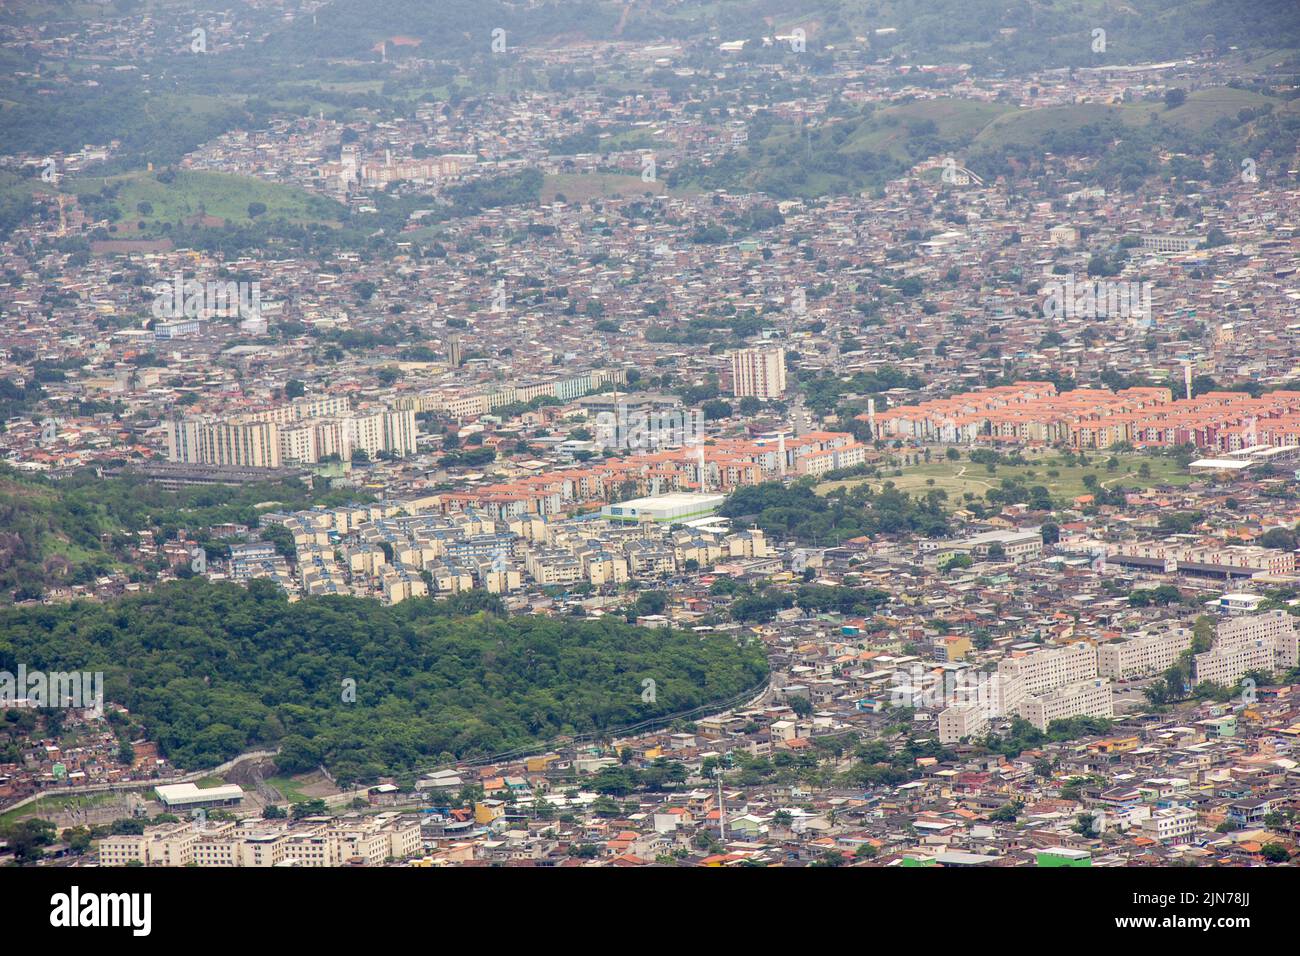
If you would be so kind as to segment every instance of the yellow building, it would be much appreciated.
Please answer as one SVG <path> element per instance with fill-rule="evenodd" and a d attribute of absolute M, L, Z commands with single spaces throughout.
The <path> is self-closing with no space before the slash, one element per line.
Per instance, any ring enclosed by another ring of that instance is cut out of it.
<path fill-rule="evenodd" d="M 968 637 L 960 635 L 950 635 L 944 638 L 944 645 L 947 661 L 951 662 L 964 660 L 973 649 L 973 644 Z"/>

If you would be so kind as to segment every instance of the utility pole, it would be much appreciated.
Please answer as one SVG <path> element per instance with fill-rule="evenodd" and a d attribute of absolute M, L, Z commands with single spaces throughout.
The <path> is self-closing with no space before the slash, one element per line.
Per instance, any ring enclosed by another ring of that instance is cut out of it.
<path fill-rule="evenodd" d="M 725 842 L 726 838 L 725 808 L 722 788 L 723 774 L 722 766 L 715 766 L 713 772 L 717 781 L 717 790 L 719 814 L 720 834 L 720 840 Z"/>

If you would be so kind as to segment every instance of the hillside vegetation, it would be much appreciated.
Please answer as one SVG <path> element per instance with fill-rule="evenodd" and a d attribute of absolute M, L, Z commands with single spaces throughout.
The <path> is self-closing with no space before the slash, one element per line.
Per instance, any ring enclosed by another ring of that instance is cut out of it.
<path fill-rule="evenodd" d="M 195 579 L 111 603 L 11 609 L 0 612 L 0 669 L 15 670 L 20 661 L 30 669 L 104 671 L 107 700 L 124 703 L 137 723 L 174 763 L 186 768 L 210 767 L 254 746 L 281 745 L 280 770 L 292 774 L 324 764 L 342 781 L 360 781 L 466 757 L 485 756 L 567 734 L 602 732 L 720 700 L 756 686 L 767 673 L 761 644 L 739 644 L 728 636 L 639 628 L 609 619 L 594 622 L 529 616 L 501 617 L 499 600 L 479 590 L 447 601 L 412 599 L 393 606 L 356 598 L 310 598 L 291 604 L 278 587 L 264 580 L 241 586 Z M 655 681 L 654 700 L 643 700 L 644 679 Z M 354 702 L 344 693 L 354 680 Z"/>
<path fill-rule="evenodd" d="M 85 584 L 112 570 L 126 570 L 134 580 L 150 580 L 162 566 L 158 563 L 128 564 L 129 549 L 136 541 L 133 532 L 152 531 L 158 540 L 174 539 L 182 528 L 188 529 L 211 554 L 220 545 L 207 541 L 201 531 L 213 524 L 231 522 L 255 527 L 258 513 L 270 502 L 289 509 L 344 503 L 345 498 L 358 498 L 355 493 L 324 492 L 315 494 L 302 482 L 266 483 L 238 487 L 208 486 L 169 491 L 136 477 L 98 479 L 90 472 L 55 481 L 36 476 L 25 476 L 0 466 L 0 596 L 1 600 L 39 598 L 45 589 L 60 584 Z"/>
<path fill-rule="evenodd" d="M 1300 137 L 1300 102 L 1228 87 L 1192 92 L 1182 105 L 1170 109 L 1156 101 L 1119 104 L 1086 103 L 1024 110 L 1003 104 L 944 97 L 861 111 L 837 103 L 824 123 L 806 128 L 760 113 L 752 125 L 748 144 L 711 165 L 688 164 L 668 175 L 669 186 L 761 190 L 779 198 L 811 198 L 879 187 L 923 160 L 951 157 L 986 178 L 1033 174 L 1046 154 L 1097 157 L 1097 165 L 1085 178 L 1104 185 L 1134 188 L 1148 175 L 1170 175 L 1175 164 L 1160 162 L 1161 153 L 1214 156 L 1213 167 L 1200 170 L 1204 180 L 1222 183 L 1236 174 L 1243 156 L 1291 156 Z M 1177 175 L 1194 180 L 1198 172 L 1186 163 L 1177 163 Z"/>

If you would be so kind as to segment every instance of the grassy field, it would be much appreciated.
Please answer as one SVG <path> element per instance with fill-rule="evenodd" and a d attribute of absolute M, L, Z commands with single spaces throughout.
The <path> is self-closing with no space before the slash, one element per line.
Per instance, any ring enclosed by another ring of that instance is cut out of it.
<path fill-rule="evenodd" d="M 117 193 L 113 203 L 121 212 L 124 223 L 146 222 L 145 235 L 164 222 L 177 222 L 202 212 L 235 223 L 249 221 L 249 204 L 260 201 L 267 208 L 260 218 L 271 220 L 283 218 L 294 223 L 337 224 L 343 208 L 335 202 L 292 186 L 268 182 L 257 178 L 212 172 L 179 170 L 171 183 L 163 183 L 153 174 L 140 172 L 107 178 L 86 178 L 69 181 L 63 191 L 73 193 L 96 192 L 106 185 L 116 186 Z M 145 214 L 138 209 L 143 201 L 153 207 Z"/>
<path fill-rule="evenodd" d="M 1281 107 L 1279 101 L 1248 91 L 1224 87 L 1191 92 L 1184 104 L 1174 109 L 1166 109 L 1162 102 L 1147 102 L 1118 105 L 1086 103 L 1007 112 L 994 118 L 979 130 L 972 143 L 974 147 L 1014 144 L 1035 145 L 1049 130 L 1074 131 L 1113 117 L 1130 126 L 1144 126 L 1154 118 L 1166 124 L 1195 132 L 1207 129 L 1220 118 L 1233 117 L 1243 108 L 1256 108 L 1268 102 Z"/>
<path fill-rule="evenodd" d="M 304 802 L 310 798 L 303 789 L 304 784 L 292 777 L 284 776 L 267 779 L 265 783 L 278 791 L 285 800 L 294 803 Z"/>
<path fill-rule="evenodd" d="M 625 197 L 642 196 L 647 193 L 663 194 L 668 191 L 662 181 L 643 182 L 639 175 L 623 175 L 607 173 L 588 174 L 554 174 L 546 176 L 541 191 L 541 201 L 547 203 L 555 201 L 557 195 L 563 195 L 568 203 L 587 202 L 593 199 L 608 198 L 618 195 Z"/>
<path fill-rule="evenodd" d="M 952 98 L 919 101 L 881 110 L 859 126 L 844 144 L 841 151 L 848 155 L 865 152 L 886 153 L 902 161 L 908 161 L 906 143 L 912 134 L 909 124 L 928 121 L 935 124 L 937 136 L 944 140 L 962 142 L 969 140 L 1012 108 L 1004 105 Z"/>
<path fill-rule="evenodd" d="M 881 478 L 861 478 L 821 483 L 816 490 L 822 495 L 838 487 L 849 487 L 867 482 L 877 489 L 890 480 L 900 490 L 914 494 L 923 494 L 932 488 L 947 491 L 949 506 L 958 508 L 968 492 L 980 499 L 989 490 L 1000 486 L 1003 479 L 1022 479 L 1027 487 L 1045 486 L 1055 501 L 1066 506 L 1076 497 L 1088 493 L 1083 481 L 1084 475 L 1095 475 L 1100 486 L 1110 488 L 1118 484 L 1130 489 L 1141 489 L 1165 485 L 1185 485 L 1193 479 L 1170 458 L 1147 455 L 1131 454 L 1116 455 L 1119 465 L 1112 471 L 1105 466 L 1109 456 L 1092 455 L 1088 464 L 1068 466 L 1055 454 L 1049 451 L 1023 465 L 997 465 L 992 473 L 985 465 L 974 464 L 964 458 L 959 461 L 940 460 L 903 467 L 901 477 L 889 468 Z M 1142 477 L 1138 471 L 1144 463 L 1149 467 L 1149 477 Z"/>

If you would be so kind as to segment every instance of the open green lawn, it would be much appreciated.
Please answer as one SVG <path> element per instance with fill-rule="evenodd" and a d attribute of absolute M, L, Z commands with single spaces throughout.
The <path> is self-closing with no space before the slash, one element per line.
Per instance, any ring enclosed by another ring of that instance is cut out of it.
<path fill-rule="evenodd" d="M 1113 470 L 1107 470 L 1106 462 L 1110 456 L 1094 453 L 1086 465 L 1066 466 L 1056 454 L 1049 451 L 1023 465 L 997 465 L 992 474 L 985 465 L 973 464 L 964 457 L 959 461 L 940 460 L 902 467 L 902 476 L 894 475 L 895 469 L 885 469 L 881 478 L 860 478 L 821 483 L 816 489 L 821 495 L 840 486 L 851 486 L 867 482 L 877 489 L 889 480 L 902 491 L 920 495 L 933 488 L 947 491 L 950 507 L 959 507 L 967 492 L 981 498 L 990 488 L 999 487 L 1004 478 L 1022 479 L 1027 486 L 1043 485 L 1060 505 L 1068 505 L 1074 498 L 1088 492 L 1082 480 L 1086 474 L 1096 475 L 1099 485 L 1110 488 L 1118 484 L 1130 489 L 1188 484 L 1193 478 L 1171 458 L 1136 454 L 1115 455 L 1120 464 Z M 1142 477 L 1138 471 L 1143 463 L 1149 467 L 1149 477 Z"/>
<path fill-rule="evenodd" d="M 291 777 L 284 776 L 267 779 L 265 783 L 277 790 L 285 800 L 294 803 L 300 803 L 310 799 L 302 788 L 303 784 Z"/>
<path fill-rule="evenodd" d="M 68 181 L 63 191 L 73 193 L 96 192 L 106 185 L 115 186 L 117 191 L 113 204 L 121 211 L 123 222 L 145 221 L 147 234 L 163 222 L 176 222 L 202 212 L 236 223 L 249 221 L 249 205 L 257 201 L 267 207 L 261 218 L 272 220 L 283 218 L 294 223 L 337 224 L 343 211 L 338 203 L 293 186 L 268 182 L 257 178 L 213 172 L 179 170 L 171 183 L 163 183 L 152 173 L 138 172 L 107 178 L 85 178 Z M 140 212 L 140 203 L 147 203 L 147 212 Z"/>

